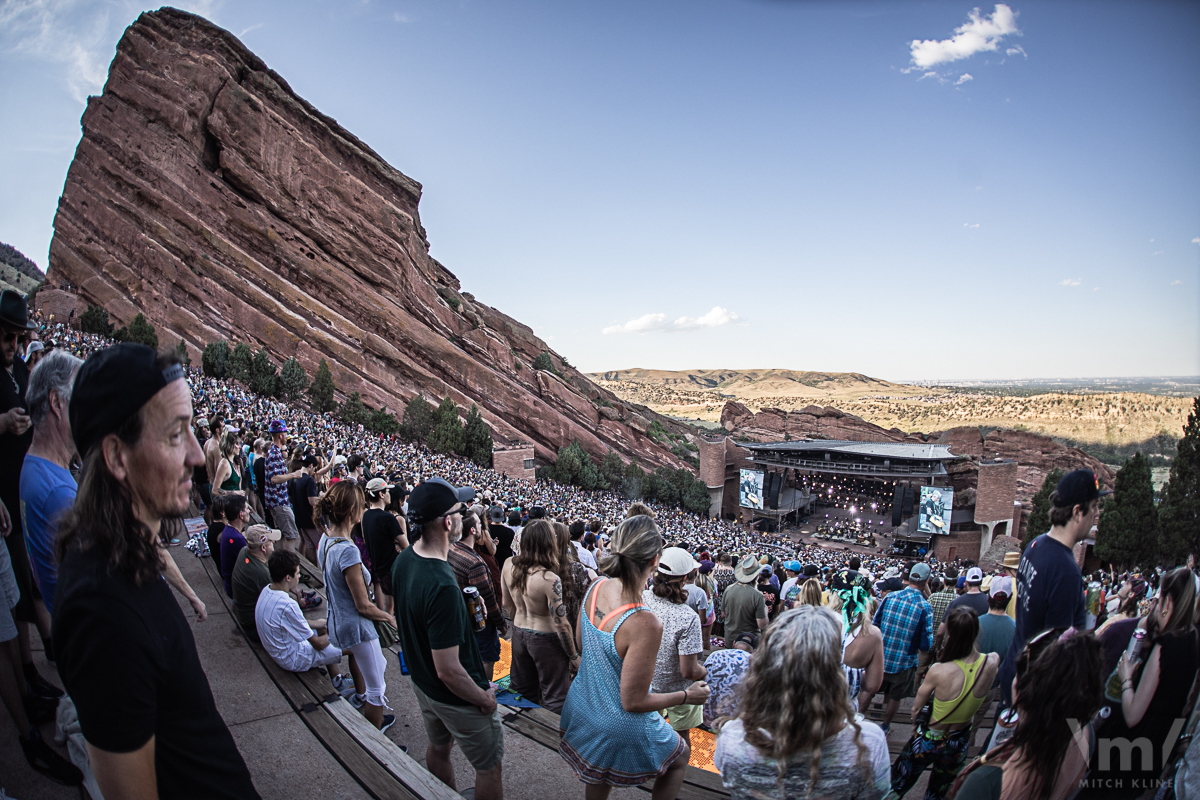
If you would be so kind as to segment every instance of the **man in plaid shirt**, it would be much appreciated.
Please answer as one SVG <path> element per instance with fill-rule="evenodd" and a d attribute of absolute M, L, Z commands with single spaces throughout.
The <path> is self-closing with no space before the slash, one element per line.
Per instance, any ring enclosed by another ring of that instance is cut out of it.
<path fill-rule="evenodd" d="M 887 699 L 883 729 L 887 732 L 903 698 L 915 696 L 915 675 L 920 652 L 929 650 L 932 645 L 932 625 L 933 611 L 923 592 L 930 575 L 930 567 L 924 563 L 917 563 L 912 567 L 904 588 L 889 594 L 881 604 L 874 618 L 874 624 L 881 629 L 885 650 L 883 682 L 881 688 Z"/>
<path fill-rule="evenodd" d="M 507 631 L 507 626 L 501 614 L 497 591 L 486 563 L 474 549 L 480 526 L 480 520 L 472 511 L 463 514 L 462 539 L 450 545 L 447 555 L 447 560 L 454 573 L 460 589 L 472 586 L 478 590 L 485 609 L 486 619 L 485 628 L 474 631 L 485 673 L 491 680 L 495 663 L 500 657 L 499 636 Z"/>
<path fill-rule="evenodd" d="M 287 425 L 281 420 L 273 420 L 270 424 L 271 445 L 266 456 L 264 493 L 266 510 L 276 528 L 282 532 L 281 549 L 296 551 L 299 540 L 299 532 L 291 506 L 287 489 L 287 481 L 301 476 L 302 471 L 289 472 L 282 447 L 286 445 Z"/>

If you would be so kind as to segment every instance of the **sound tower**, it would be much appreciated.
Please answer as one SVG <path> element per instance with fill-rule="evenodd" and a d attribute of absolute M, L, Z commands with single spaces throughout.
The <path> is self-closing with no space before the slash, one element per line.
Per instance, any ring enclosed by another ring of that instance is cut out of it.
<path fill-rule="evenodd" d="M 892 527 L 895 528 L 900 526 L 902 519 L 901 511 L 903 503 L 904 493 L 904 486 L 898 484 L 895 488 L 892 503 Z"/>
<path fill-rule="evenodd" d="M 909 485 L 905 485 L 905 490 L 903 502 L 902 515 L 907 518 L 913 514 L 915 502 L 915 493 L 913 488 Z"/>
<path fill-rule="evenodd" d="M 779 497 L 783 481 L 782 474 L 772 472 L 767 474 L 769 481 L 768 498 L 769 508 L 773 510 L 777 510 L 779 506 Z"/>

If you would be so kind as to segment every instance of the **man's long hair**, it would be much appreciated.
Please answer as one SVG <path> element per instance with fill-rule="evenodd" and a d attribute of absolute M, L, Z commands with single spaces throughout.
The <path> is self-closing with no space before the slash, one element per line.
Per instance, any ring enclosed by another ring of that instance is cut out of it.
<path fill-rule="evenodd" d="M 116 569 L 138 587 L 146 585 L 158 576 L 160 567 L 159 548 L 148 528 L 134 513 L 132 495 L 128 487 L 113 476 L 106 463 L 102 445 L 98 442 L 83 459 L 78 490 L 74 504 L 60 522 L 54 553 L 61 565 L 69 552 L 98 548 L 104 555 L 111 569 Z M 114 432 L 125 445 L 134 447 L 140 439 L 143 431 L 144 406 Z"/>
<path fill-rule="evenodd" d="M 560 569 L 559 549 L 555 530 L 553 524 L 544 519 L 533 521 L 522 530 L 519 554 L 513 557 L 513 565 L 512 578 L 516 591 L 524 591 L 529 575 L 533 572 L 540 570 L 551 573 L 558 573 Z M 566 576 L 558 575 L 565 585 L 570 576 L 569 571 Z"/>

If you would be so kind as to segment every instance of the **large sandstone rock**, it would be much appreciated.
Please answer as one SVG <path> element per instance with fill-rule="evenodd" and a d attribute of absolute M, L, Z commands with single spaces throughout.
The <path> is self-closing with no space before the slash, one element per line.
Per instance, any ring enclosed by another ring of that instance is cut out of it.
<path fill-rule="evenodd" d="M 651 464 L 685 465 L 639 431 L 600 416 L 595 404 L 626 405 L 567 366 L 532 330 L 462 291 L 456 276 L 432 258 L 418 211 L 421 186 L 383 161 L 367 145 L 307 103 L 231 34 L 194 15 L 167 8 L 141 15 L 120 40 L 102 96 L 90 99 L 82 120 L 83 133 L 58 206 L 49 264 L 50 284 L 76 284 L 81 300 L 103 306 L 118 326 L 144 311 L 166 346 L 185 341 L 194 361 L 205 343 L 222 338 L 265 347 L 279 363 L 295 355 L 311 376 L 324 356 L 341 391 L 359 390 L 367 404 L 397 411 L 417 393 L 436 401 L 447 394 L 465 408 L 475 401 L 498 440 L 531 440 L 543 460 L 576 437 L 596 457 L 611 449 Z M 565 379 L 530 368 L 541 352 L 549 352 Z M 638 414 L 675 431 L 682 427 L 639 406 Z"/>

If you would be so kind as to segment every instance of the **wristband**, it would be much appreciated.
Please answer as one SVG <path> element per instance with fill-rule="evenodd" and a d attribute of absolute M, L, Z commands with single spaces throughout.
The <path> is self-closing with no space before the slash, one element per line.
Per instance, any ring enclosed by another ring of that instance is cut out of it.
<path fill-rule="evenodd" d="M 680 704 L 680 705 L 687 704 L 687 690 L 685 689 L 686 690 L 682 690 L 683 698 Z"/>

